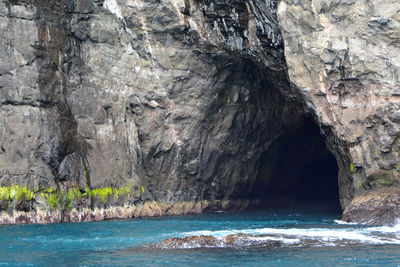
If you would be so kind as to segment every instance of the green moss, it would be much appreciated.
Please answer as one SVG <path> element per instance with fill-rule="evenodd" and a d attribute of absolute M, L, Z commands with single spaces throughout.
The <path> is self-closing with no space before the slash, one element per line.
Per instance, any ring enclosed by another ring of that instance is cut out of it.
<path fill-rule="evenodd" d="M 36 198 L 36 193 L 32 190 L 28 189 L 26 185 L 24 186 L 14 185 L 12 186 L 6 186 L 0 187 L 0 200 L 6 200 L 10 202 L 14 200 L 19 201 L 30 201 Z"/>
<path fill-rule="evenodd" d="M 57 194 L 46 194 L 46 198 L 49 204 L 51 209 L 54 210 L 56 206 L 57 206 L 60 211 L 61 209 L 61 204 L 59 202 Z"/>
<path fill-rule="evenodd" d="M 116 198 L 121 197 L 128 198 L 131 194 L 131 186 L 126 186 L 119 188 L 108 187 L 102 188 L 88 189 L 83 194 L 80 189 L 75 187 L 65 191 L 60 190 L 56 190 L 51 187 L 47 189 L 41 189 L 37 188 L 33 190 L 28 189 L 26 186 L 12 185 L 14 186 L 6 186 L 0 187 L 0 201 L 6 200 L 10 203 L 15 200 L 18 201 L 30 201 L 35 199 L 38 194 L 45 200 L 47 201 L 51 209 L 53 210 L 57 208 L 61 211 L 72 208 L 74 200 L 76 202 L 84 198 L 89 199 L 96 198 L 100 198 L 104 204 L 110 198 Z M 142 185 L 141 189 L 144 194 L 144 188 Z M 135 190 L 140 190 L 137 186 Z"/>
<path fill-rule="evenodd" d="M 392 172 L 387 170 L 383 170 L 385 171 L 379 171 L 367 177 L 368 186 L 371 187 L 391 186 L 392 185 L 396 182 L 395 179 L 395 178 Z"/>
<path fill-rule="evenodd" d="M 126 186 L 124 192 L 125 196 L 129 196 L 131 191 L 131 187 L 130 186 Z"/>
<path fill-rule="evenodd" d="M 355 167 L 353 163 L 351 163 L 350 166 L 350 172 L 355 172 Z"/>
<path fill-rule="evenodd" d="M 27 189 L 26 184 L 24 187 L 16 186 L 14 186 L 16 193 L 15 199 L 18 201 L 23 200 L 27 200 L 29 201 L 35 198 L 36 195 L 35 195 L 34 191 Z"/>
<path fill-rule="evenodd" d="M 103 203 L 107 202 L 108 197 L 121 197 L 119 196 L 127 197 L 129 196 L 131 191 L 131 187 L 129 186 L 124 186 L 126 187 L 118 188 L 114 188 L 110 187 L 91 189 L 93 190 L 88 190 L 88 195 L 93 197 L 96 198 L 101 198 Z M 142 187 L 143 192 L 144 192 L 144 188 Z"/>
<path fill-rule="evenodd" d="M 113 195 L 113 189 L 111 187 L 107 187 L 105 188 L 100 188 L 92 189 L 91 192 L 94 198 L 99 197 L 101 198 L 103 203 L 106 203 L 108 195 Z"/>
<path fill-rule="evenodd" d="M 77 201 L 83 197 L 83 195 L 79 189 L 75 187 L 71 189 L 66 191 L 58 190 L 54 190 L 50 186 L 50 188 L 41 193 L 42 198 L 43 198 L 48 201 L 49 204 L 51 209 L 53 210 L 57 208 L 62 211 L 72 207 L 74 199 L 76 201 Z"/>
<path fill-rule="evenodd" d="M 82 193 L 78 188 L 74 187 L 72 191 L 69 192 L 70 199 L 78 200 L 81 199 L 83 194 Z"/>
<path fill-rule="evenodd" d="M 10 200 L 11 198 L 11 193 L 9 188 L 7 187 L 0 187 L 0 200 Z"/>
<path fill-rule="evenodd" d="M 93 199 L 100 198 L 105 205 L 109 198 L 122 196 L 123 197 L 129 197 L 131 190 L 131 186 L 126 186 L 121 188 L 116 188 L 110 187 L 100 188 L 88 189 L 83 193 L 77 188 L 75 187 L 71 189 L 64 192 L 59 190 L 55 191 L 51 188 L 46 191 L 46 193 L 41 193 L 42 197 L 47 200 L 52 210 L 56 208 L 60 210 L 65 210 L 72 207 L 74 201 L 78 201 L 83 198 L 89 199 Z"/>
<path fill-rule="evenodd" d="M 394 181 L 394 179 L 389 179 L 391 180 L 381 180 L 378 182 L 382 185 L 390 186 L 393 185 Z"/>

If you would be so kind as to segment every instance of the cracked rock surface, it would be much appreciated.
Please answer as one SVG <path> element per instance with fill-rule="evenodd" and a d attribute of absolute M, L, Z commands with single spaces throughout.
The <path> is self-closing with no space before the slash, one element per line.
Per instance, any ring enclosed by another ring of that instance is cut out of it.
<path fill-rule="evenodd" d="M 90 188 L 136 186 L 142 193 L 114 203 L 119 206 L 130 205 L 130 212 L 110 212 L 109 217 L 130 217 L 193 213 L 219 208 L 241 209 L 248 205 L 247 194 L 252 191 L 260 168 L 260 158 L 278 138 L 303 127 L 309 118 L 314 118 L 338 163 L 339 171 L 338 180 L 342 208 L 352 210 L 361 201 L 351 202 L 356 197 L 384 190 L 395 193 L 400 180 L 399 149 L 400 122 L 399 81 L 399 26 L 400 4 L 385 0 L 375 4 L 363 0 L 343 1 L 263 1 L 169 0 L 153 1 L 131 0 L 64 0 L 60 1 L 0 0 L 0 184 L 6 186 L 17 184 L 35 188 L 78 189 L 83 192 Z M 74 216 L 58 216 L 67 220 L 87 220 L 104 217 L 78 217 L 80 208 L 89 214 L 87 203 L 74 209 Z M 49 206 L 37 198 L 27 216 L 35 217 L 42 210 L 49 210 Z M 348 211 L 345 219 L 359 221 L 360 216 L 352 217 Z M 113 208 L 107 202 L 103 208 Z M 19 223 L 15 219 L 6 222 Z"/>
<path fill-rule="evenodd" d="M 372 2 L 359 0 L 347 1 L 284 1 L 279 2 L 278 17 L 285 44 L 285 55 L 290 79 L 298 88 L 309 108 L 313 110 L 323 128 L 329 128 L 329 141 L 338 160 L 339 168 L 339 182 L 342 199 L 342 206 L 351 210 L 359 206 L 359 201 L 351 202 L 354 197 L 382 190 L 392 190 L 393 196 L 399 193 L 395 190 L 400 182 L 399 147 L 400 126 L 397 117 L 400 106 L 399 98 L 400 80 L 400 48 L 398 44 L 400 36 L 400 3 L 391 1 L 382 1 Z M 385 213 L 394 213 L 396 205 L 391 205 Z M 347 220 L 352 220 L 352 213 L 345 211 Z M 369 217 L 367 209 L 363 216 Z M 373 209 L 374 203 L 368 206 Z M 370 218 L 375 221 L 380 218 Z"/>

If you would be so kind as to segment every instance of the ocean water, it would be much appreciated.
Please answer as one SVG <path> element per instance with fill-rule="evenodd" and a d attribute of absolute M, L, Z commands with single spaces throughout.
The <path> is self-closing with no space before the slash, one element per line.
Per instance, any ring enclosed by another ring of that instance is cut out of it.
<path fill-rule="evenodd" d="M 374 226 L 346 224 L 338 220 L 339 214 L 316 209 L 296 210 L 275 210 L 250 211 L 239 213 L 224 213 L 220 212 L 194 216 L 172 217 L 81 223 L 38 225 L 0 226 L 0 265 L 9 266 L 400 266 L 400 225 L 375 227 Z M 147 246 L 174 236 L 180 237 L 203 234 L 222 238 L 231 233 L 243 233 L 255 235 L 250 246 L 231 248 L 223 248 L 152 249 Z"/>

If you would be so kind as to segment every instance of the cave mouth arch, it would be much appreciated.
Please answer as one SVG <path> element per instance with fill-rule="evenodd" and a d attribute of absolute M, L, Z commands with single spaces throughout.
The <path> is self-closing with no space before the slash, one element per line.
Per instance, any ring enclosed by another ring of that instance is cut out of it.
<path fill-rule="evenodd" d="M 305 116 L 302 123 L 295 129 L 284 133 L 277 138 L 262 154 L 259 160 L 258 172 L 256 176 L 251 190 L 246 194 L 246 198 L 258 204 L 249 207 L 278 208 L 295 208 L 304 207 L 323 208 L 331 211 L 340 212 L 341 208 L 339 199 L 338 168 L 336 159 L 327 147 L 325 139 L 321 134 L 320 129 L 311 116 Z"/>
<path fill-rule="evenodd" d="M 315 117 L 315 111 L 306 105 L 305 99 L 292 86 L 285 71 L 274 71 L 261 67 L 250 60 L 238 59 L 232 63 L 232 57 L 218 59 L 221 65 L 217 82 L 215 86 L 216 97 L 209 107 L 204 120 L 208 145 L 203 146 L 202 155 L 207 155 L 200 169 L 201 183 L 204 183 L 203 198 L 211 202 L 218 200 L 233 200 L 231 204 L 220 208 L 232 211 L 242 210 L 246 207 L 251 208 L 269 207 L 273 208 L 288 207 L 296 209 L 306 205 L 310 207 L 332 206 L 336 211 L 341 212 L 339 196 L 339 173 L 338 162 L 328 147 L 329 137 L 329 128 L 322 129 Z"/>

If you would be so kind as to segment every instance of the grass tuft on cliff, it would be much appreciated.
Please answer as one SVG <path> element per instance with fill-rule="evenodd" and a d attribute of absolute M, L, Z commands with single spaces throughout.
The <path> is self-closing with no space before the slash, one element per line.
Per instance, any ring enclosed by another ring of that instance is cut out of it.
<path fill-rule="evenodd" d="M 0 201 L 5 200 L 9 201 L 10 202 L 14 200 L 19 201 L 23 201 L 25 200 L 30 201 L 36 198 L 36 194 L 34 191 L 29 189 L 25 186 L 14 185 L 12 186 L 6 186 L 0 187 Z"/>
<path fill-rule="evenodd" d="M 120 197 L 126 198 L 130 196 L 132 189 L 130 185 L 119 188 L 111 187 L 88 189 L 83 193 L 79 188 L 74 187 L 65 191 L 58 189 L 54 189 L 51 187 L 47 189 L 41 189 L 37 188 L 33 190 L 28 189 L 26 185 L 22 186 L 16 185 L 11 186 L 4 186 L 0 187 L 0 201 L 6 200 L 9 204 L 14 201 L 34 201 L 39 194 L 49 205 L 51 210 L 55 210 L 57 208 L 60 212 L 73 207 L 73 203 L 78 203 L 83 199 L 89 199 L 92 201 L 96 199 L 101 199 L 102 203 L 104 204 L 112 198 L 116 199 Z M 140 191 L 139 187 L 135 186 L 134 188 L 140 196 Z M 144 188 L 142 185 L 141 190 L 144 194 Z"/>

